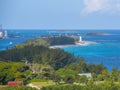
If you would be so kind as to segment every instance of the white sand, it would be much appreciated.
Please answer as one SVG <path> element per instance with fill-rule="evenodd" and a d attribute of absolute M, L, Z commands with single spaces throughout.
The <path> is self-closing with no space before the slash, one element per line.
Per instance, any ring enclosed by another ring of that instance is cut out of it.
<path fill-rule="evenodd" d="M 58 45 L 50 46 L 49 48 L 53 49 L 60 48 L 68 47 L 75 46 L 85 46 L 93 44 L 98 44 L 96 42 L 86 41 L 82 41 L 80 42 L 76 42 L 75 45 Z"/>
<path fill-rule="evenodd" d="M 75 45 L 56 45 L 54 46 L 53 46 L 48 47 L 54 49 L 59 48 L 68 47 L 73 46 L 77 46 Z"/>

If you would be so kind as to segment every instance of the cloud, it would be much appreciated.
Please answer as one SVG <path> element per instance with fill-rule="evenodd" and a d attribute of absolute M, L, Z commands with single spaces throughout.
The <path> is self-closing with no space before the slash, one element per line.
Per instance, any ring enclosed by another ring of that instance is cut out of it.
<path fill-rule="evenodd" d="M 108 12 L 106 13 L 110 12 L 108 13 L 114 13 L 119 11 L 120 13 L 120 0 L 83 0 L 84 6 L 83 11 L 82 9 L 82 13 L 91 14 L 91 13 L 102 12 Z"/>

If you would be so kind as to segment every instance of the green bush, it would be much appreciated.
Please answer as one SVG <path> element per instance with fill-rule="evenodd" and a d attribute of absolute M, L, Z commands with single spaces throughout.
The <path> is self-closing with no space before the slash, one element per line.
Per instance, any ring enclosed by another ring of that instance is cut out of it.
<path fill-rule="evenodd" d="M 37 90 L 37 89 L 26 86 L 12 86 L 10 87 L 5 87 L 1 89 L 3 90 Z"/>
<path fill-rule="evenodd" d="M 97 85 L 92 86 L 90 85 L 83 86 L 77 85 L 62 85 L 50 86 L 44 87 L 40 90 L 120 90 L 120 85 L 111 85 L 103 84 L 99 84 Z"/>
<path fill-rule="evenodd" d="M 37 79 L 33 79 L 28 82 L 47 82 L 49 80 L 45 80 Z"/>

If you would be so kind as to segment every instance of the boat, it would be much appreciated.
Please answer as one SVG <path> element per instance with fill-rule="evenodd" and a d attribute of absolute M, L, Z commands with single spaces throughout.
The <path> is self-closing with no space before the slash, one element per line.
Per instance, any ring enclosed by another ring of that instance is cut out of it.
<path fill-rule="evenodd" d="M 12 43 L 14 42 L 9 42 L 10 45 L 14 44 Z"/>

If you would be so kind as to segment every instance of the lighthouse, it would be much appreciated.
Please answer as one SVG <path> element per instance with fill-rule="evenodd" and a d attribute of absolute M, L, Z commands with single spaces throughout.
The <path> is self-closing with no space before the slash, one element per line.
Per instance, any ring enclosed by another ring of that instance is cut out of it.
<path fill-rule="evenodd" d="M 82 36 L 79 37 L 79 42 L 82 42 Z"/>

